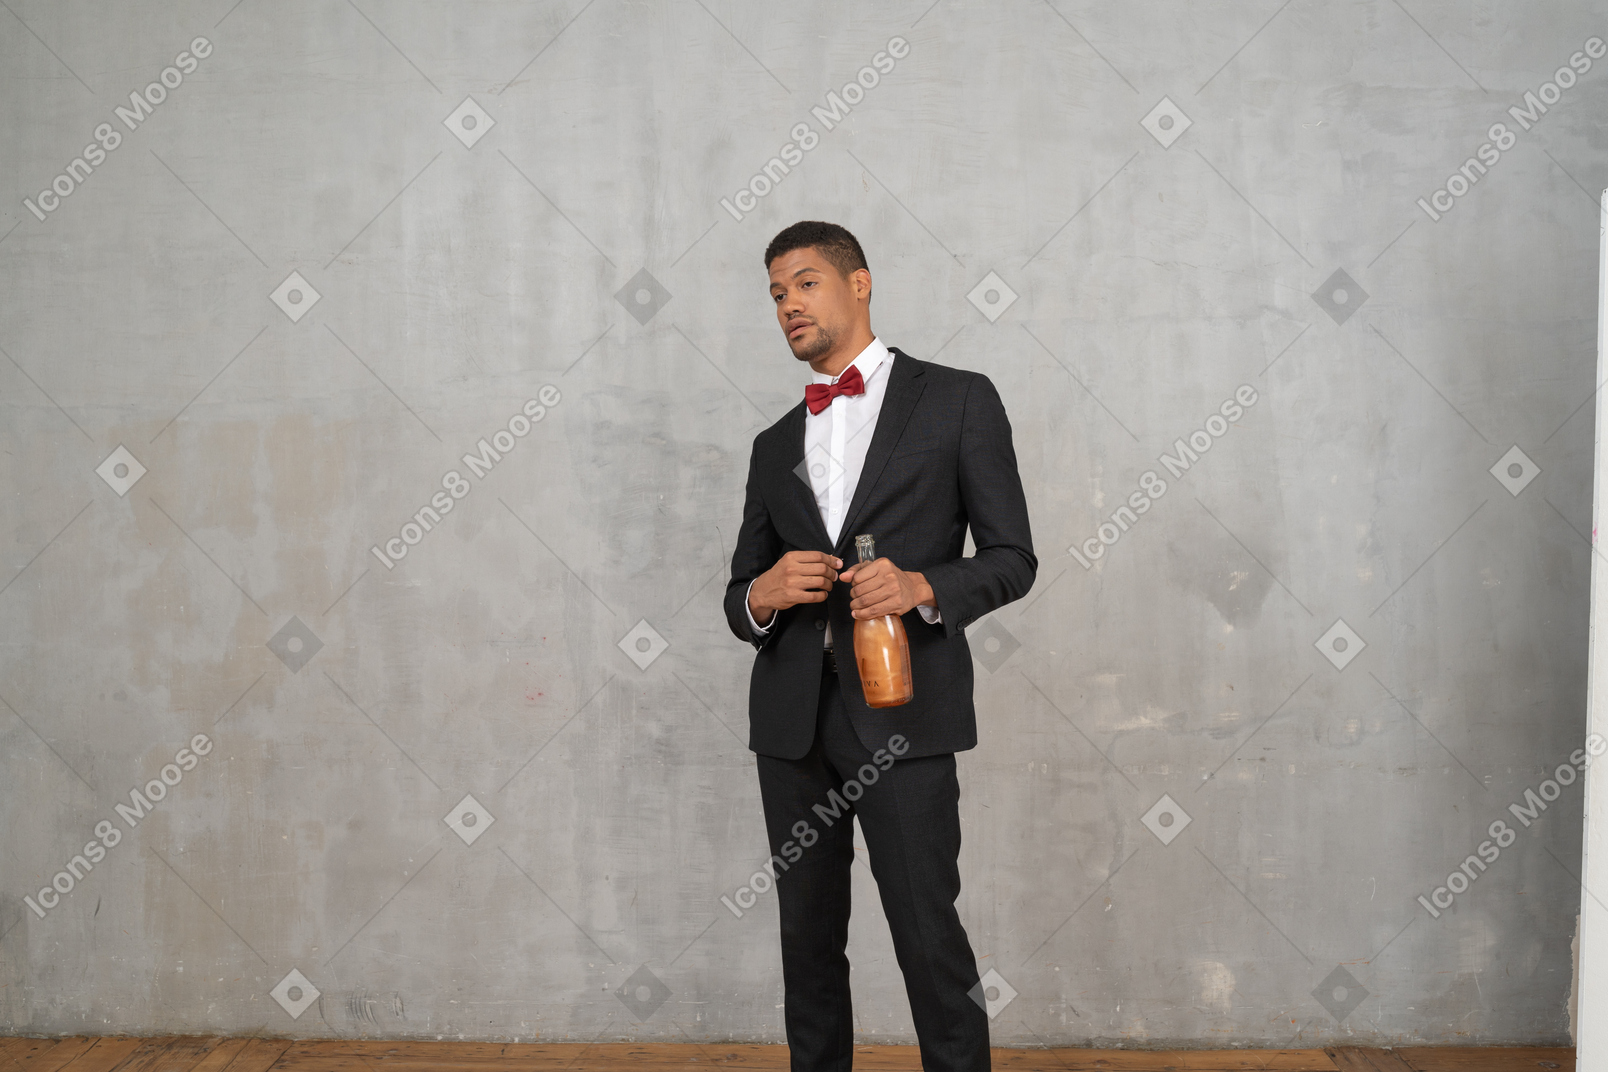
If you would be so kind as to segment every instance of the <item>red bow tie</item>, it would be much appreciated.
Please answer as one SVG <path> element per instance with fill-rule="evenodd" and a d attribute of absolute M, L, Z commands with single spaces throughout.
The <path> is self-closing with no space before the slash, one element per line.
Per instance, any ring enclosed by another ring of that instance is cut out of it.
<path fill-rule="evenodd" d="M 851 366 L 839 379 L 836 384 L 827 384 L 813 383 L 806 386 L 805 393 L 806 403 L 811 414 L 818 414 L 829 406 L 833 398 L 838 395 L 858 395 L 864 392 L 863 378 L 858 368 Z"/>

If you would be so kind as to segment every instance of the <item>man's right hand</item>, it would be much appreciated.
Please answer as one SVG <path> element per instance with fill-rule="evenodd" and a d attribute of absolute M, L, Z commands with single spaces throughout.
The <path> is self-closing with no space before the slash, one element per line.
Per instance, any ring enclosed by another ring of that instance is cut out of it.
<path fill-rule="evenodd" d="M 824 601 L 843 564 L 841 560 L 824 552 L 799 550 L 787 552 L 768 570 L 757 578 L 749 590 L 748 605 L 755 622 L 762 627 L 768 627 L 776 611 L 799 604 Z"/>

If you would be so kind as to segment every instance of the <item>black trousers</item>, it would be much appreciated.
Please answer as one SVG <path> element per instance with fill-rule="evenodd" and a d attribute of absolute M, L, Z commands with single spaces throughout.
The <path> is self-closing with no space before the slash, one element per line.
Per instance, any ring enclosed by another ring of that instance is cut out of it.
<path fill-rule="evenodd" d="M 906 988 L 925 1072 L 986 1072 L 990 1067 L 987 1015 L 968 993 L 980 981 L 975 959 L 954 904 L 961 888 L 957 861 L 961 838 L 955 756 L 951 753 L 889 762 L 864 747 L 848 719 L 836 675 L 824 671 L 811 752 L 798 761 L 758 755 L 758 775 L 778 894 L 785 994 L 785 1025 L 793 1072 L 850 1072 L 853 1059 L 853 1017 L 846 946 L 851 905 L 850 867 L 854 857 L 852 817 L 858 816 Z M 844 672 L 855 672 L 845 659 Z"/>

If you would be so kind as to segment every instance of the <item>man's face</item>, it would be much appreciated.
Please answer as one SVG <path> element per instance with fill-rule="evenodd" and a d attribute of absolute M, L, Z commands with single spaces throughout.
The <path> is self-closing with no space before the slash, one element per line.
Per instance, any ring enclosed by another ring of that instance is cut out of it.
<path fill-rule="evenodd" d="M 869 271 L 861 268 L 846 278 L 812 246 L 781 254 L 770 265 L 770 287 L 779 322 L 790 347 L 799 360 L 812 361 L 828 353 L 839 339 L 848 337 L 869 291 Z"/>

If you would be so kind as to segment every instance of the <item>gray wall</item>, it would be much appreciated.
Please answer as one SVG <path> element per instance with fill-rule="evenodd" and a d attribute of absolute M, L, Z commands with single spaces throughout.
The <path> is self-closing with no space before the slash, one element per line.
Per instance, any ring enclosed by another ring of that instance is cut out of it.
<path fill-rule="evenodd" d="M 760 255 L 773 233 L 801 217 L 840 220 L 864 242 L 876 283 L 874 328 L 911 355 L 989 374 L 1011 416 L 1042 567 L 1033 593 L 973 627 L 981 744 L 963 756 L 963 915 L 979 957 L 1016 993 L 992 1021 L 995 1043 L 1311 1046 L 1331 1040 L 1567 1043 L 1579 858 L 1579 787 L 1543 783 L 1583 743 L 1598 191 L 1608 182 L 1608 60 L 1596 63 L 1526 130 L 1507 113 L 1608 26 L 1605 3 L 837 3 L 790 11 L 718 0 L 648 4 L 337 0 L 102 3 L 11 0 L 0 17 L 0 233 L 0 773 L 0 1022 L 8 1032 L 227 1032 L 531 1039 L 782 1040 L 774 891 L 739 918 L 725 907 L 765 856 L 753 758 L 744 745 L 749 648 L 729 634 L 720 607 L 752 437 L 796 404 L 803 379 L 772 317 Z M 858 866 L 851 948 L 861 1038 L 911 1042 L 910 1016 L 868 869 Z M 740 222 L 723 208 L 802 123 L 820 140 Z M 1415 204 L 1445 184 L 1502 120 L 1518 137 L 1437 222 Z M 899 36 L 910 48 L 833 130 L 810 112 Z M 213 49 L 132 131 L 114 116 L 200 35 Z M 461 461 L 548 386 L 558 399 L 482 479 Z M 455 469 L 468 494 L 395 564 L 376 558 Z M 1159 463 L 1244 384 L 1257 399 L 1179 476 Z M 122 141 L 40 220 L 25 204 L 65 171 L 104 122 Z M 1437 916 L 1421 905 L 1501 819 L 1518 833 Z M 34 903 L 104 821 L 122 837 L 40 917 Z M 1097 532 L 1152 469 L 1168 484 L 1138 522 Z M 132 828 L 114 809 L 169 765 L 174 784 Z M 472 148 L 442 123 L 468 96 L 480 110 Z M 1555 789 L 1557 802 L 1524 827 L 1507 806 Z M 296 321 L 269 299 L 294 271 L 303 297 Z M 1160 139 L 1140 123 L 1165 96 L 1181 110 Z M 1343 621 L 1351 661 L 1316 644 Z M 187 770 L 174 759 L 200 733 L 212 747 Z"/>

